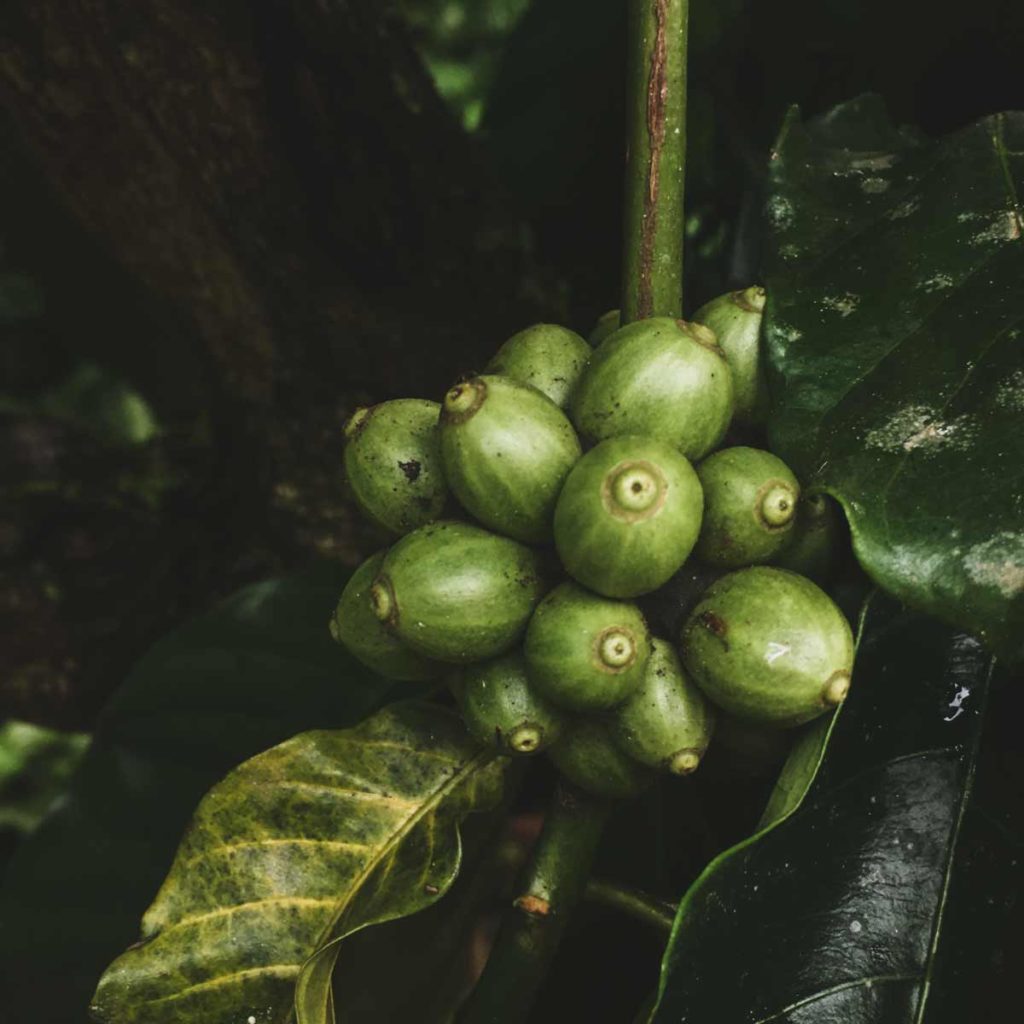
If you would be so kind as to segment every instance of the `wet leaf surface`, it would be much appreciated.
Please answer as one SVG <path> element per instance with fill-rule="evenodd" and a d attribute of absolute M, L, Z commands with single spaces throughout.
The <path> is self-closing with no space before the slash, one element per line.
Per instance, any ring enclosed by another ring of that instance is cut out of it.
<path fill-rule="evenodd" d="M 769 828 L 717 857 L 684 898 L 663 964 L 661 1001 L 652 1021 L 662 1024 L 715 1020 L 721 1024 L 825 1024 L 893 1024 L 960 1019 L 946 1013 L 954 990 L 960 1006 L 976 1003 L 990 987 L 993 964 L 1005 957 L 1006 913 L 1019 899 L 1019 878 L 1007 885 L 1019 847 L 1005 829 L 977 827 L 987 819 L 975 783 L 992 660 L 975 640 L 880 600 L 869 611 L 850 696 L 836 719 L 821 765 L 800 807 Z M 1001 933 L 967 911 L 981 897 L 988 902 L 991 915 L 1005 923 Z M 958 976 L 955 967 L 966 953 L 980 969 Z M 993 798 L 1004 803 L 1005 790 Z"/>
<path fill-rule="evenodd" d="M 1024 193 L 1024 114 L 998 114 L 935 142 L 892 127 L 877 99 L 869 97 L 846 104 L 807 124 L 791 112 L 773 150 L 765 215 L 769 227 L 766 332 L 775 407 L 771 420 L 772 447 L 807 481 L 833 493 L 845 507 L 858 560 L 880 585 L 909 603 L 981 636 L 998 652 L 1019 658 L 1024 652 L 1024 353 L 1024 244 L 1020 196 Z"/>

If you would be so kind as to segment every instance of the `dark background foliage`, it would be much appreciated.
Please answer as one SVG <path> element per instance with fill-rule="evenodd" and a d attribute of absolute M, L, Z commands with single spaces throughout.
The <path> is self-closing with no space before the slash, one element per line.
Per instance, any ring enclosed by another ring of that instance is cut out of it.
<path fill-rule="evenodd" d="M 434 395 L 456 374 L 479 365 L 512 330 L 542 318 L 586 330 L 601 312 L 618 304 L 624 20 L 620 0 L 408 0 L 388 5 L 362 0 L 237 0 L 212 6 L 181 0 L 12 0 L 5 9 L 0 89 L 0 593 L 0 852 L 5 862 L 58 795 L 110 695 L 153 641 L 239 586 L 319 561 L 351 566 L 379 542 L 353 516 L 340 480 L 340 424 L 356 403 L 407 394 Z M 942 135 L 993 111 L 1024 108 L 1019 52 L 1024 13 L 1013 0 L 983 0 L 941 13 L 919 0 L 692 1 L 687 309 L 760 273 L 758 212 L 766 152 L 791 102 L 811 116 L 866 90 L 880 94 L 894 120 Z M 689 877 L 715 852 L 748 830 L 761 796 L 712 761 L 706 766 L 715 804 L 700 810 L 702 847 L 669 864 L 658 841 L 606 850 L 607 867 L 647 885 Z M 618 958 L 619 972 L 600 971 L 577 953 L 556 966 L 558 992 L 586 990 L 609 1019 L 623 1019 L 653 985 L 658 945 L 589 910 L 578 931 L 607 934 L 604 963 Z M 990 731 L 996 791 L 1020 785 L 1017 735 L 998 725 Z M 175 727 L 170 763 L 192 764 L 211 737 Z M 68 897 L 89 880 L 70 856 L 52 868 Z M 624 836 L 664 818 L 640 804 L 624 813 Z M 219 767 L 250 746 L 226 739 Z M 140 794 L 148 776 L 134 766 Z"/>

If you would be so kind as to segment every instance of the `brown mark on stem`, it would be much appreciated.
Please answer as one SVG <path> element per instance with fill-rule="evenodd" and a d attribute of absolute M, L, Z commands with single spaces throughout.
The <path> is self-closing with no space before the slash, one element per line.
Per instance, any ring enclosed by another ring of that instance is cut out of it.
<path fill-rule="evenodd" d="M 652 52 L 647 95 L 647 127 L 650 147 L 647 178 L 648 186 L 644 199 L 643 225 L 641 229 L 638 307 L 639 318 L 651 317 L 653 309 L 653 294 L 652 281 L 655 241 L 657 230 L 657 202 L 660 190 L 660 162 L 666 134 L 666 110 L 668 93 L 667 72 L 667 38 L 668 0 L 654 0 L 655 28 L 655 40 Z"/>
<path fill-rule="evenodd" d="M 537 917 L 545 917 L 549 914 L 551 909 L 549 901 L 541 897 L 530 894 L 524 894 L 515 899 L 514 906 L 518 909 L 529 915 Z"/>

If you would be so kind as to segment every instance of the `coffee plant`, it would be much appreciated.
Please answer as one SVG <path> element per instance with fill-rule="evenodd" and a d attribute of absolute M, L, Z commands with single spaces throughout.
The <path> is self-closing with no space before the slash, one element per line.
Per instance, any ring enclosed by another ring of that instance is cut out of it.
<path fill-rule="evenodd" d="M 201 620 L 159 645 L 137 672 L 164 673 L 184 649 L 194 688 L 225 674 L 289 689 L 298 711 L 242 737 L 196 809 L 131 944 L 101 974 L 88 1010 L 98 1024 L 404 1022 L 475 1024 L 577 1018 L 570 1003 L 544 1007 L 574 945 L 588 940 L 575 922 L 595 905 L 657 944 L 646 975 L 629 975 L 630 1013 L 590 1019 L 648 1022 L 913 1024 L 975 1020 L 975 979 L 1009 918 L 990 892 L 1011 906 L 1018 841 L 994 828 L 983 807 L 985 710 L 1024 653 L 1024 347 L 1024 114 L 995 114 L 940 140 L 891 124 L 876 98 L 856 98 L 813 120 L 791 109 L 764 164 L 760 274 L 683 309 L 688 4 L 683 0 L 630 0 L 623 286 L 595 325 L 536 324 L 482 345 L 475 367 L 452 366 L 447 391 L 378 401 L 352 410 L 344 426 L 344 474 L 351 499 L 380 543 L 354 570 L 244 590 L 213 614 L 236 627 L 237 664 Z M 671 868 L 615 874 L 629 843 Z M 729 813 L 746 823 L 730 843 L 699 838 Z M 128 684 L 111 720 L 146 717 Z M 983 914 L 989 937 L 965 942 L 963 920 Z M 315 698 L 311 680 L 327 676 L 331 696 Z M 231 729 L 230 714 L 194 729 Z"/>

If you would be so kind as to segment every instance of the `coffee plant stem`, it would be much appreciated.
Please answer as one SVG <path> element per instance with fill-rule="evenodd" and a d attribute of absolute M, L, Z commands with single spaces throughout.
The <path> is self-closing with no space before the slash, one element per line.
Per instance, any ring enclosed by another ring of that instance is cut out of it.
<path fill-rule="evenodd" d="M 618 911 L 640 922 L 666 934 L 671 931 L 675 916 L 675 908 L 670 904 L 646 893 L 600 879 L 592 879 L 587 882 L 584 897 L 586 901 Z"/>
<path fill-rule="evenodd" d="M 459 1024 L 514 1024 L 525 1021 L 554 956 L 571 913 L 583 896 L 589 872 L 611 805 L 561 782 L 554 794 L 543 827 L 519 885 L 519 893 L 503 919 L 482 976 L 458 1017 Z"/>
<path fill-rule="evenodd" d="M 621 312 L 622 324 L 653 316 L 682 316 L 686 103 L 687 29 L 689 0 L 630 0 L 628 47 L 626 159 Z"/>

